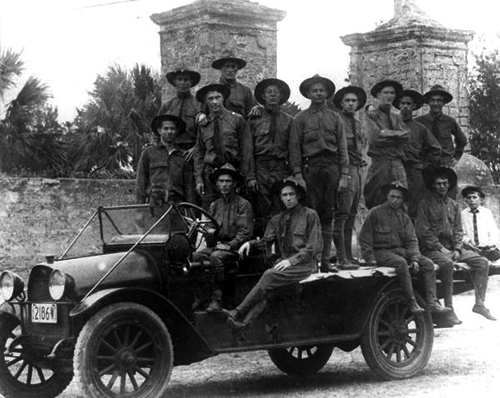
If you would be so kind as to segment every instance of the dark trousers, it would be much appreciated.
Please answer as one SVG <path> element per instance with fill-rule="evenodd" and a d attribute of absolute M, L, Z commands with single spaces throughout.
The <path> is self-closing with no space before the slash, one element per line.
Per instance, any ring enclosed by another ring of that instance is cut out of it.
<path fill-rule="evenodd" d="M 338 191 L 337 195 L 334 219 L 333 238 L 335 244 L 337 255 L 337 261 L 340 262 L 353 259 L 352 250 L 352 239 L 353 231 L 361 194 L 361 175 L 359 167 L 350 165 L 349 170 L 350 179 L 347 189 Z"/>
<path fill-rule="evenodd" d="M 394 248 L 396 249 L 376 250 L 374 252 L 375 258 L 378 265 L 393 268 L 395 269 L 398 280 L 408 298 L 414 297 L 414 296 L 410 272 L 408 263 L 410 259 L 405 249 L 403 248 Z M 417 260 L 419 264 L 420 272 L 419 274 L 423 282 L 426 302 L 429 304 L 433 303 L 436 299 L 436 277 L 434 268 L 434 264 L 429 258 L 420 255 Z"/>
<path fill-rule="evenodd" d="M 417 215 L 418 205 L 421 200 L 425 195 L 426 191 L 421 167 L 409 164 L 405 164 L 405 170 L 408 184 L 408 188 L 412 195 L 412 198 L 409 204 L 408 210 L 408 214 L 412 220 L 415 220 Z"/>
<path fill-rule="evenodd" d="M 303 175 L 307 185 L 309 206 L 317 212 L 321 222 L 322 233 L 323 237 L 323 249 L 321 262 L 325 263 L 329 261 L 333 235 L 333 226 L 334 212 L 336 205 L 336 199 L 340 177 L 340 170 L 339 166 L 335 161 L 324 156 L 320 156 L 312 158 L 305 159 L 304 164 Z"/>
<path fill-rule="evenodd" d="M 489 263 L 487 259 L 474 252 L 467 250 L 462 250 L 461 256 L 457 261 L 466 263 L 471 269 L 470 274 L 475 290 L 475 294 L 476 304 L 484 304 L 488 280 Z M 439 276 L 442 284 L 445 303 L 446 307 L 452 307 L 453 272 L 454 267 L 454 263 L 450 256 L 448 256 L 438 251 L 429 251 L 424 254 L 440 266 Z"/>

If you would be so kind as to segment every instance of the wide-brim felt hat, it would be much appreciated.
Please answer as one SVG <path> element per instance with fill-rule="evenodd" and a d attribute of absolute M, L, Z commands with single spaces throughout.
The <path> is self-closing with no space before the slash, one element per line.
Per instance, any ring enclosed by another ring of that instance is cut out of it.
<path fill-rule="evenodd" d="M 396 92 L 396 96 L 399 96 L 400 93 L 403 89 L 402 85 L 398 82 L 397 81 L 388 79 L 389 80 L 383 80 L 379 82 L 376 83 L 370 90 L 372 97 L 377 98 L 378 93 L 384 88 L 389 86 L 394 88 Z"/>
<path fill-rule="evenodd" d="M 293 187 L 301 197 L 301 199 L 305 199 L 307 195 L 307 189 L 303 182 L 298 180 L 295 176 L 290 176 L 282 180 L 280 180 L 273 184 L 273 190 L 276 195 L 280 196 L 283 188 L 287 186 Z"/>
<path fill-rule="evenodd" d="M 342 88 L 335 93 L 333 100 L 335 106 L 340 110 L 342 109 L 342 101 L 345 95 L 349 93 L 352 93 L 356 95 L 358 99 L 358 105 L 356 110 L 359 110 L 363 108 L 367 101 L 367 97 L 366 93 L 363 88 L 356 86 L 347 86 Z"/>
<path fill-rule="evenodd" d="M 387 197 L 387 195 L 391 189 L 396 189 L 403 193 L 405 203 L 410 201 L 412 196 L 411 193 L 407 187 L 406 184 L 400 181 L 396 181 L 391 183 L 383 185 L 380 189 L 383 195 Z"/>
<path fill-rule="evenodd" d="M 435 178 L 439 176 L 443 176 L 446 177 L 449 183 L 449 191 L 456 187 L 458 179 L 456 172 L 452 169 L 447 167 L 440 166 L 436 167 L 429 167 L 424 169 L 423 172 L 424 183 L 426 187 L 429 191 L 435 191 L 433 186 Z"/>
<path fill-rule="evenodd" d="M 177 135 L 178 135 L 184 132 L 186 128 L 186 125 L 184 121 L 179 117 L 174 115 L 168 114 L 163 114 L 155 117 L 150 124 L 152 132 L 155 134 L 158 134 L 157 129 L 162 125 L 160 124 L 164 121 L 171 121 L 175 123 L 177 127 Z"/>
<path fill-rule="evenodd" d="M 443 86 L 439 85 L 433 85 L 430 90 L 424 94 L 424 102 L 428 104 L 432 96 L 438 95 L 442 96 L 445 104 L 450 103 L 453 99 L 453 98 L 452 94 L 447 91 L 446 90 Z"/>
<path fill-rule="evenodd" d="M 204 103 L 205 101 L 206 94 L 213 91 L 221 93 L 223 95 L 224 101 L 230 96 L 230 89 L 228 86 L 218 83 L 212 83 L 206 85 L 198 90 L 196 94 L 196 98 L 199 102 Z"/>
<path fill-rule="evenodd" d="M 226 56 L 228 57 L 223 57 L 216 60 L 211 64 L 212 68 L 219 70 L 223 67 L 225 63 L 230 62 L 231 62 L 235 63 L 238 67 L 238 69 L 241 69 L 245 67 L 247 63 L 246 61 L 240 58 L 232 56 Z"/>
<path fill-rule="evenodd" d="M 201 74 L 193 70 L 185 69 L 180 68 L 182 69 L 178 69 L 168 72 L 166 75 L 167 80 L 171 85 L 175 85 L 175 78 L 179 75 L 188 75 L 192 83 L 192 87 L 196 86 L 199 82 L 201 78 Z"/>
<path fill-rule="evenodd" d="M 256 99 L 259 103 L 263 105 L 265 104 L 263 96 L 265 89 L 271 85 L 276 85 L 281 93 L 281 97 L 280 104 L 287 102 L 290 97 L 291 92 L 288 84 L 282 80 L 275 78 L 269 78 L 261 81 L 257 84 L 254 90 L 254 95 Z"/>
<path fill-rule="evenodd" d="M 217 182 L 218 177 L 222 175 L 230 175 L 233 179 L 236 182 L 240 182 L 242 178 L 241 174 L 237 171 L 235 167 L 230 163 L 226 163 L 214 171 L 210 177 L 213 183 Z"/>
<path fill-rule="evenodd" d="M 404 89 L 395 100 L 393 104 L 397 109 L 400 109 L 400 100 L 404 97 L 411 97 L 414 103 L 414 109 L 412 110 L 417 110 L 421 108 L 423 106 L 424 102 L 424 98 L 422 94 L 421 94 L 417 91 L 409 89 Z"/>
<path fill-rule="evenodd" d="M 306 79 L 300 84 L 299 89 L 300 93 L 306 98 L 310 99 L 308 95 L 309 88 L 313 85 L 317 83 L 323 84 L 327 93 L 327 99 L 334 95 L 336 88 L 335 84 L 329 79 L 316 74 L 311 77 Z"/>
<path fill-rule="evenodd" d="M 470 185 L 462 189 L 461 193 L 462 197 L 466 198 L 470 193 L 476 192 L 479 194 L 480 198 L 484 199 L 486 195 L 485 194 L 483 190 L 479 187 Z"/>

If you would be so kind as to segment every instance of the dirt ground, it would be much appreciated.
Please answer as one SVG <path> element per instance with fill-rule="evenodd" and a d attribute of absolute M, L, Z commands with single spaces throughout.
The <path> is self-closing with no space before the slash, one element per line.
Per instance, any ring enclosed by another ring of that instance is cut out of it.
<path fill-rule="evenodd" d="M 500 392 L 500 302 L 500 276 L 491 277 L 487 300 L 487 305 L 498 318 L 497 322 L 489 321 L 471 312 L 474 299 L 471 292 L 455 297 L 455 309 L 464 324 L 451 329 L 436 330 L 433 353 L 427 366 L 419 376 L 407 380 L 384 382 L 374 376 L 366 364 L 359 348 L 348 354 L 336 349 L 327 365 L 315 376 L 304 378 L 290 377 L 280 372 L 272 363 L 265 352 L 256 352 L 221 355 L 193 365 L 174 368 L 167 396 L 172 398 L 247 397 L 313 397 L 317 398 L 326 397 L 358 398 L 371 397 L 419 397 L 466 397 L 497 398 Z M 73 383 L 61 396 L 65 398 L 84 398 Z"/>

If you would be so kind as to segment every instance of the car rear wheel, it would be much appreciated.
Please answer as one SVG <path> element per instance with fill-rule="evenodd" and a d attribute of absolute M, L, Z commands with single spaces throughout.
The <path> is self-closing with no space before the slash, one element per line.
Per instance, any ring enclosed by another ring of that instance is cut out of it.
<path fill-rule="evenodd" d="M 0 392 L 4 397 L 43 398 L 55 397 L 61 393 L 70 383 L 73 377 L 72 371 L 65 373 L 40 366 L 37 362 L 35 357 L 33 351 L 24 346 L 20 340 L 12 346 L 12 342 L 21 334 L 21 329 L 19 325 L 19 321 L 2 319 L 0 322 L 0 345 L 3 351 L 0 361 Z"/>
<path fill-rule="evenodd" d="M 364 331 L 361 337 L 361 347 L 364 358 L 373 372 L 382 379 L 389 380 L 409 378 L 417 374 L 426 366 L 432 351 L 434 335 L 432 319 L 429 313 L 413 314 L 409 311 L 407 300 L 404 296 L 402 290 L 395 286 L 379 295 L 371 313 Z M 421 299 L 417 294 L 417 301 L 423 306 Z"/>
<path fill-rule="evenodd" d="M 124 302 L 111 305 L 94 314 L 83 328 L 78 338 L 75 350 L 75 360 L 74 364 L 76 380 L 85 397 L 120 397 L 124 396 L 132 398 L 160 397 L 166 390 L 170 377 L 173 365 L 173 350 L 170 335 L 162 320 L 152 311 L 147 307 L 134 303 Z"/>
<path fill-rule="evenodd" d="M 333 351 L 334 346 L 329 344 L 324 344 L 320 345 L 311 345 L 298 347 L 294 346 L 282 349 L 272 349 L 267 351 L 272 361 L 280 370 L 289 375 L 308 375 L 316 373 L 327 363 Z"/>

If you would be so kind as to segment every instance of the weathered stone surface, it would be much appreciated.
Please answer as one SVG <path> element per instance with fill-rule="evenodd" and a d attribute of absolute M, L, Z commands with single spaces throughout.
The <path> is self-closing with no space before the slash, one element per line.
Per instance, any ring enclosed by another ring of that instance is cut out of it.
<path fill-rule="evenodd" d="M 283 11 L 274 9 L 246 0 L 197 0 L 191 4 L 168 11 L 152 15 L 151 19 L 160 26 L 161 67 L 163 76 L 169 71 L 181 65 L 197 70 L 202 76 L 200 87 L 208 82 L 218 80 L 219 72 L 211 68 L 211 63 L 225 53 L 230 52 L 247 61 L 247 66 L 239 72 L 238 77 L 241 81 L 253 88 L 257 82 L 264 78 L 277 76 L 277 22 L 282 20 L 287 14 Z M 174 93 L 173 87 L 164 81 L 163 99 L 172 97 Z"/>
<path fill-rule="evenodd" d="M 67 246 L 98 206 L 121 205 L 134 203 L 135 197 L 133 193 L 135 181 L 131 180 L 85 180 L 63 179 L 59 180 L 43 179 L 30 179 L 0 178 L 0 222 L 2 227 L 0 231 L 0 269 L 15 269 L 25 275 L 36 262 L 43 260 L 46 254 L 60 254 Z M 86 249 L 99 246 L 100 242 L 89 237 L 85 236 Z"/>
<path fill-rule="evenodd" d="M 468 129 L 467 61 L 468 43 L 473 38 L 473 32 L 469 31 L 448 29 L 430 18 L 411 1 L 395 0 L 395 17 L 369 33 L 355 33 L 341 37 L 344 43 L 351 46 L 350 79 L 352 83 L 363 87 L 368 91 L 376 82 L 386 78 L 398 80 L 407 88 L 411 88 L 424 93 L 434 84 L 440 84 L 448 89 L 455 99 L 446 107 L 445 112 L 456 118 L 466 133 Z M 423 113 L 428 111 L 426 106 L 419 111 Z"/>

